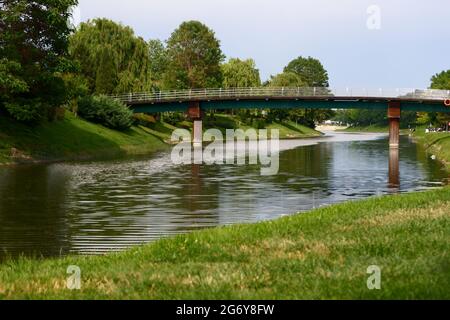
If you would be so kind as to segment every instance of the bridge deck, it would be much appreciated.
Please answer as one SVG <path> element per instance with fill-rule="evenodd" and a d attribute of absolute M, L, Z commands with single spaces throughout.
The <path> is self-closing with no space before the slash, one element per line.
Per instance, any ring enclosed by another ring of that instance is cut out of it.
<path fill-rule="evenodd" d="M 294 108 L 298 107 L 311 108 L 329 108 L 333 109 L 346 108 L 387 108 L 387 102 L 398 101 L 407 109 L 418 111 L 429 111 L 450 112 L 450 106 L 446 106 L 445 103 L 450 104 L 450 90 L 434 90 L 400 89 L 389 90 L 381 89 L 372 90 L 366 89 L 357 90 L 348 88 L 341 90 L 326 88 L 283 88 L 262 87 L 258 88 L 205 89 L 135 93 L 112 96 L 130 106 L 138 112 L 145 112 L 180 111 L 185 109 L 190 102 L 200 102 L 205 109 L 260 108 Z"/>

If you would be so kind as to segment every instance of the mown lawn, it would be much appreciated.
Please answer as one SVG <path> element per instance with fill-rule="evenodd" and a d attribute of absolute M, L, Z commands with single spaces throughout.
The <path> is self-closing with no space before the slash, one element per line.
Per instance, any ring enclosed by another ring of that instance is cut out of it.
<path fill-rule="evenodd" d="M 160 241 L 121 253 L 98 257 L 70 257 L 46 260 L 21 259 L 0 264 L 0 298 L 7 299 L 258 299 L 450 299 L 450 187 L 426 192 L 391 196 L 341 204 L 273 221 L 250 225 L 241 225 L 198 232 Z M 66 288 L 66 271 L 69 264 L 81 267 L 81 291 L 71 291 Z M 367 290 L 367 267 L 374 264 L 381 268 L 381 290 Z"/>

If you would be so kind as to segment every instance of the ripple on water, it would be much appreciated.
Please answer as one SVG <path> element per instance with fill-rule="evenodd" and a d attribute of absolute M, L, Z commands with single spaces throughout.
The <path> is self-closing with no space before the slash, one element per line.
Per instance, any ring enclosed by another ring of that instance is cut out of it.
<path fill-rule="evenodd" d="M 99 254 L 120 250 L 152 241 L 159 238 L 210 227 L 267 220 L 343 201 L 378 195 L 427 189 L 440 186 L 448 181 L 448 176 L 437 162 L 432 160 L 407 139 L 402 138 L 400 154 L 400 187 L 391 189 L 388 184 L 388 149 L 385 135 L 337 134 L 316 139 L 281 141 L 280 172 L 277 176 L 261 177 L 259 166 L 177 166 L 172 164 L 168 153 L 144 160 L 126 160 L 107 162 L 41 165 L 0 169 L 0 246 L 3 252 L 13 255 L 38 253 L 47 256 L 55 256 L 68 253 Z"/>

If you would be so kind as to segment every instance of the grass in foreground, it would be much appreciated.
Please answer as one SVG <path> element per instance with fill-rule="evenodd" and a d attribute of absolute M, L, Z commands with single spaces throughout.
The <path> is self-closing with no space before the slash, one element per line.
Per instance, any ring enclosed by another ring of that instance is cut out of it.
<path fill-rule="evenodd" d="M 161 139 L 140 127 L 133 127 L 126 132 L 115 131 L 83 120 L 68 112 L 64 120 L 33 126 L 29 126 L 15 122 L 0 115 L 0 163 L 23 162 L 35 160 L 76 160 L 104 158 L 130 155 L 145 154 L 163 149 L 167 147 Z M 17 157 L 12 157 L 14 148 Z"/>
<path fill-rule="evenodd" d="M 22 259 L 0 265 L 0 298 L 7 299 L 27 298 L 38 299 L 255 299 L 450 299 L 450 188 L 427 192 L 371 199 L 337 205 L 273 221 L 250 225 L 242 225 L 203 231 L 164 240 L 122 253 L 99 257 L 70 257 L 42 261 Z M 78 265 L 82 271 L 82 291 L 69 291 L 66 287 L 66 270 L 69 265 Z M 378 264 L 382 270 L 382 290 L 367 290 L 367 267 Z"/>

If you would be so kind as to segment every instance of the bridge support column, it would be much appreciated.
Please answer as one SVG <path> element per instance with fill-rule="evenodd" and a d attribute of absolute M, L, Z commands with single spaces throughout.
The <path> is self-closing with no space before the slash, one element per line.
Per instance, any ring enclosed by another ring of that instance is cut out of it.
<path fill-rule="evenodd" d="M 202 147 L 203 137 L 202 112 L 199 102 L 191 102 L 189 105 L 188 111 L 188 115 L 193 122 L 193 143 L 194 147 Z"/>
<path fill-rule="evenodd" d="M 401 110 L 401 106 L 400 102 L 389 102 L 388 108 L 389 130 L 389 147 L 392 148 L 399 148 L 400 125 Z"/>

